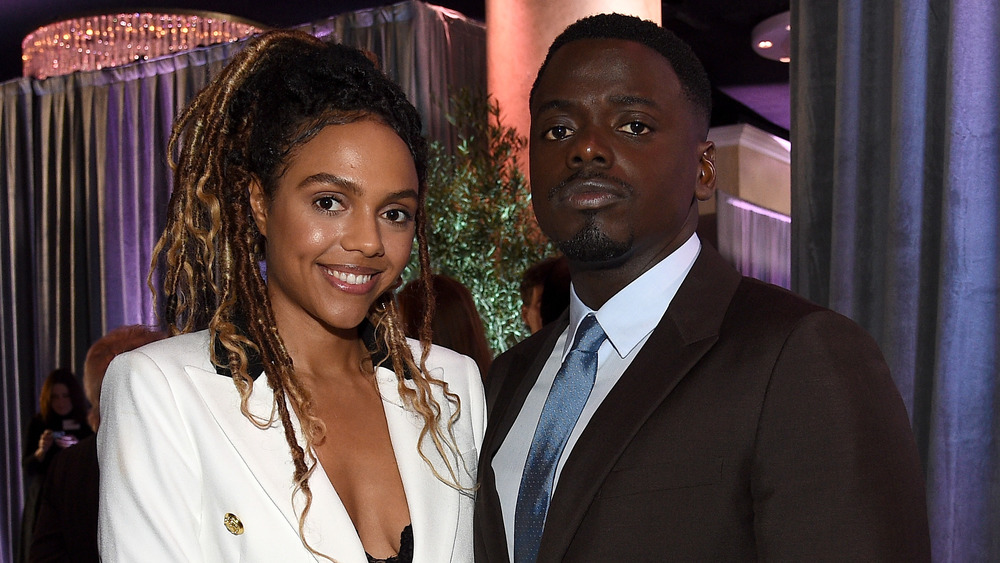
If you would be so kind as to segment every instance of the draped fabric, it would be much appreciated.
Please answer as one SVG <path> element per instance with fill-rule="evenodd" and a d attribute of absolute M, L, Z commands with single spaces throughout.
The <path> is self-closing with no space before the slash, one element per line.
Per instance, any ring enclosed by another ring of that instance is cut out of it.
<path fill-rule="evenodd" d="M 806 296 L 855 318 L 878 339 L 908 408 L 925 465 L 934 560 L 943 561 L 1000 561 L 1000 421 L 1000 330 L 1000 248 L 1000 3 L 975 0 L 792 0 L 792 240 L 793 288 Z"/>
<path fill-rule="evenodd" d="M 299 27 L 318 37 L 335 37 L 339 42 L 373 52 L 388 75 L 401 86 L 421 113 L 428 138 L 442 142 L 447 149 L 452 149 L 457 137 L 447 118 L 449 96 L 464 88 L 481 93 L 486 91 L 485 27 L 452 10 L 429 6 L 416 2 L 404 2 L 399 4 L 350 12 L 334 18 Z"/>
<path fill-rule="evenodd" d="M 753 277 L 788 289 L 791 285 L 791 219 L 787 216 L 755 205 L 717 189 L 716 193 L 717 235 L 719 253 L 744 275 Z"/>
<path fill-rule="evenodd" d="M 169 57 L 113 69 L 36 80 L 20 79 L 0 84 L 0 243 L 0 368 L 3 374 L 0 401 L 4 431 L 0 488 L 0 560 L 11 560 L 21 518 L 22 494 L 20 467 L 23 429 L 36 410 L 40 384 L 52 369 L 65 366 L 80 375 L 88 345 L 111 329 L 126 324 L 157 324 L 153 298 L 146 284 L 153 248 L 164 225 L 172 178 L 167 163 L 167 142 L 174 117 L 244 44 L 240 42 L 198 49 Z M 429 138 L 449 143 L 453 140 L 446 116 L 448 95 L 462 87 L 485 92 L 485 31 L 483 25 L 445 9 L 414 1 L 346 14 L 300 27 L 316 35 L 374 51 L 388 74 L 399 81 L 424 118 Z"/>

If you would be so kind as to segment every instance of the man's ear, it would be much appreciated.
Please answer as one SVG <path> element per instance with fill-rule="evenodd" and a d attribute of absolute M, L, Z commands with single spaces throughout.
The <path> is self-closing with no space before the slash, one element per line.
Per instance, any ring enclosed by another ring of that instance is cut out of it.
<path fill-rule="evenodd" d="M 696 198 L 700 201 L 706 201 L 710 199 L 715 191 L 716 178 L 715 157 L 715 147 L 713 141 L 703 141 L 699 147 L 700 156 L 699 165 L 699 169 L 695 191 Z"/>
<path fill-rule="evenodd" d="M 249 200 L 253 219 L 258 229 L 262 236 L 267 237 L 267 198 L 261 185 L 256 180 L 251 182 L 249 189 Z"/>

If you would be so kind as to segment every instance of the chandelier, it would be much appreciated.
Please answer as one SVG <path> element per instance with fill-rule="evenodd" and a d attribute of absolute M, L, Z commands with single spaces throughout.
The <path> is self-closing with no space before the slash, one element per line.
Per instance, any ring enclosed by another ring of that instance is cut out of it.
<path fill-rule="evenodd" d="M 206 12 L 163 13 L 133 12 L 78 17 L 42 26 L 28 34 L 22 42 L 23 75 L 41 79 L 46 77 L 117 66 L 168 55 L 197 47 L 238 40 L 264 30 L 264 26 L 225 14 Z"/>

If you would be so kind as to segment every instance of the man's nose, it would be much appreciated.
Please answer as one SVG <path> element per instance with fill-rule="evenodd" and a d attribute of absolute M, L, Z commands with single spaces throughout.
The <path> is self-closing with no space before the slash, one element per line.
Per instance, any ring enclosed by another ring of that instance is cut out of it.
<path fill-rule="evenodd" d="M 613 163 L 613 153 L 604 135 L 594 128 L 588 129 L 578 132 L 573 141 L 569 152 L 567 156 L 568 160 L 567 164 L 572 168 L 578 168 L 593 165 L 608 167 Z"/>

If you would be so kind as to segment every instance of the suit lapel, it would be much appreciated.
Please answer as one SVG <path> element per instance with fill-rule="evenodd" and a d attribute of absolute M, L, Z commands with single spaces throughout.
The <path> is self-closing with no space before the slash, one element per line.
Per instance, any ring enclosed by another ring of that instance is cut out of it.
<path fill-rule="evenodd" d="M 538 344 L 518 351 L 511 361 L 494 403 L 490 407 L 483 449 L 488 457 L 484 460 L 490 463 L 509 432 L 527 396 L 534 385 L 556 342 L 568 324 L 568 313 L 564 313 L 560 319 L 555 321 L 540 332 L 537 339 Z"/>
<path fill-rule="evenodd" d="M 486 555 L 493 561 L 508 561 L 505 528 L 492 466 L 493 459 L 510 430 L 527 396 L 559 337 L 568 324 L 568 313 L 564 313 L 560 318 L 544 328 L 539 333 L 510 352 L 510 364 L 495 371 L 491 369 L 491 375 L 501 373 L 505 375 L 499 383 L 501 388 L 490 396 L 496 397 L 489 406 L 489 413 L 480 462 L 480 497 L 476 514 L 476 533 L 484 544 Z"/>
<path fill-rule="evenodd" d="M 664 316 L 629 367 L 595 413 L 564 465 L 549 510 L 539 552 L 539 561 L 554 561 L 562 559 L 591 503 L 619 457 L 648 418 L 718 339 L 718 333 L 730 301 L 741 278 L 715 251 L 705 246 Z"/>

